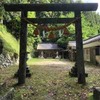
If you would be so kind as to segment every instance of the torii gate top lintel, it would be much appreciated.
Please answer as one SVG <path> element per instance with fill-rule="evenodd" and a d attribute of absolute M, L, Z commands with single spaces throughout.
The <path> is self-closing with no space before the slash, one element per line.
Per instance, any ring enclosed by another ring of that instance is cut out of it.
<path fill-rule="evenodd" d="M 70 3 L 68 4 L 4 4 L 5 10 L 8 11 L 24 11 L 22 10 L 27 11 L 95 11 L 97 9 L 98 5 L 98 3 Z"/>

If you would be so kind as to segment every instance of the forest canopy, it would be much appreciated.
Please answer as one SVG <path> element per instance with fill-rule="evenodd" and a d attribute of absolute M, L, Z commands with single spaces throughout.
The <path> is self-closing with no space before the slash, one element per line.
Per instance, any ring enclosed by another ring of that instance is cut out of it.
<path fill-rule="evenodd" d="M 71 0 L 1 0 L 0 5 L 1 3 L 0 10 L 0 17 L 1 25 L 3 24 L 7 27 L 7 31 L 17 40 L 15 41 L 19 41 L 20 31 L 20 16 L 21 16 L 19 12 L 6 12 L 4 9 L 4 3 L 14 3 L 18 4 L 23 3 L 23 4 L 28 3 L 28 4 L 33 3 L 85 3 L 80 0 L 75 0 L 77 1 Z M 32 25 L 32 23 L 31 23 L 29 24 L 28 25 L 28 37 L 27 41 L 28 51 L 31 51 L 36 49 L 36 45 L 41 42 L 53 42 L 62 44 L 66 45 L 69 40 L 75 40 L 75 29 L 74 24 L 72 24 L 69 26 L 67 28 L 70 33 L 70 35 L 65 35 L 61 34 L 65 31 L 59 30 L 58 30 L 50 32 L 45 32 L 44 33 L 43 29 L 37 37 L 34 35 L 34 31 L 36 28 L 36 26 Z M 99 35 L 100 33 L 100 17 L 99 13 L 93 12 L 81 12 L 82 26 L 83 39 L 87 39 L 96 35 Z M 28 18 L 69 18 L 69 17 L 73 18 L 74 17 L 74 13 L 72 12 L 65 11 L 63 12 L 28 12 Z M 64 25 L 65 24 L 47 24 L 48 27 L 56 27 Z M 56 38 L 48 38 L 52 32 L 55 37 Z M 44 37 L 43 32 L 45 35 Z M 6 34 L 5 37 L 7 36 Z M 17 50 L 16 52 L 18 52 Z"/>

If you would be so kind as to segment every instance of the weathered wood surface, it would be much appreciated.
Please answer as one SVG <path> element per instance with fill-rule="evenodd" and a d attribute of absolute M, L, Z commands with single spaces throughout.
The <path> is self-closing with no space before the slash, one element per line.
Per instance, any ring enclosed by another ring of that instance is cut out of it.
<path fill-rule="evenodd" d="M 20 38 L 20 53 L 19 66 L 18 80 L 18 84 L 22 84 L 25 83 L 26 73 L 26 65 L 27 51 L 26 53 L 27 47 L 27 23 L 24 23 L 26 22 L 22 19 L 25 17 L 27 17 L 27 11 L 23 11 L 22 13 L 21 11 L 21 25 Z"/>
<path fill-rule="evenodd" d="M 45 24 L 50 23 L 54 23 L 52 24 L 57 23 L 68 23 L 72 22 L 72 23 L 77 19 L 73 18 L 26 18 L 26 22 L 31 24 L 32 23 Z"/>
<path fill-rule="evenodd" d="M 4 4 L 5 10 L 8 11 L 23 11 L 21 10 L 28 11 L 95 11 L 97 9 L 98 5 L 98 3 L 72 3 L 70 4 Z"/>
<path fill-rule="evenodd" d="M 83 43 L 82 34 L 82 30 L 81 19 L 80 19 L 76 21 L 75 24 L 75 28 L 76 42 L 76 66 L 78 70 L 78 83 L 83 84 L 87 83 L 86 82 L 85 77 L 85 72 L 84 63 L 83 50 Z M 75 12 L 75 17 L 81 17 L 81 12 Z"/>

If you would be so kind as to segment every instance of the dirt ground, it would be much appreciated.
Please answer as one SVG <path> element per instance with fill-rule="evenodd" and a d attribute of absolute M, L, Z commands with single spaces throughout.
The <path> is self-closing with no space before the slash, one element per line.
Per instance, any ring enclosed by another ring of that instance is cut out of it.
<path fill-rule="evenodd" d="M 75 62 L 71 62 L 67 60 L 46 60 L 42 61 L 33 63 L 33 65 L 53 65 L 53 66 L 58 65 L 61 66 L 59 65 L 67 66 L 65 65 L 70 66 L 74 65 Z"/>
<path fill-rule="evenodd" d="M 32 75 L 31 78 L 26 78 L 26 82 L 25 85 L 17 87 L 15 87 L 14 96 L 14 100 L 93 100 L 87 98 L 91 98 L 93 94 L 93 87 L 97 86 L 100 87 L 100 67 L 98 66 L 93 65 L 85 63 L 85 72 L 88 73 L 88 77 L 86 79 L 86 86 L 85 86 L 78 84 L 77 83 L 77 78 L 72 78 L 69 76 L 69 72 L 73 66 L 74 66 L 75 62 L 73 62 L 66 60 L 60 59 L 62 60 L 56 59 L 55 60 L 49 59 L 51 60 L 45 59 L 41 59 L 37 61 L 37 62 L 33 60 L 29 66 L 30 71 Z M 6 68 L 0 69 L 0 82 L 6 82 L 7 86 L 5 86 L 9 88 L 13 86 L 16 84 L 18 80 L 14 78 L 13 77 L 14 73 L 18 70 L 18 66 L 12 66 Z"/>
<path fill-rule="evenodd" d="M 60 66 L 62 69 L 62 65 L 65 70 L 65 68 L 69 70 L 75 65 L 75 64 L 76 63 L 68 60 L 56 60 L 58 61 L 54 60 L 49 61 L 51 60 L 47 61 L 49 60 L 44 60 L 46 61 L 42 61 L 33 63 L 33 65 L 41 65 L 42 67 L 42 65 L 46 66 L 55 67 L 59 68 Z M 93 71 L 91 72 L 100 71 L 100 66 L 98 66 L 84 62 L 86 63 L 84 63 L 85 69 L 87 72 L 90 72 Z M 95 67 L 95 71 L 94 69 Z"/>

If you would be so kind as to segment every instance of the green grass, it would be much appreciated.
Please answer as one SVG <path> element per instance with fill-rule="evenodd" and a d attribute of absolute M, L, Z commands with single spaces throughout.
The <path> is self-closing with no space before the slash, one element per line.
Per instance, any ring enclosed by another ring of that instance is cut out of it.
<path fill-rule="evenodd" d="M 59 59 L 50 59 L 52 58 L 48 59 L 38 58 L 39 59 L 36 58 L 32 58 L 30 59 L 26 62 L 30 65 L 41 62 L 45 62 L 44 63 L 47 61 L 59 61 Z"/>
<path fill-rule="evenodd" d="M 68 61 L 67 61 L 66 65 L 56 65 L 48 63 L 49 64 L 45 65 L 44 64 L 47 60 L 47 62 L 51 61 L 52 62 L 54 61 L 59 62 L 59 60 L 57 59 L 34 59 L 27 62 L 31 63 L 29 68 L 32 74 L 31 78 L 26 78 L 26 82 L 24 85 L 20 86 L 17 86 L 13 88 L 15 88 L 14 95 L 14 100 L 93 100 L 92 93 L 92 87 L 95 86 L 100 86 L 100 69 L 95 67 L 88 67 L 88 65 L 86 65 L 86 66 L 88 70 L 85 71 L 87 71 L 89 75 L 86 79 L 87 80 L 87 84 L 84 86 L 80 84 L 77 83 L 77 78 L 71 78 L 69 75 L 69 69 L 67 68 L 70 63 L 70 66 L 74 66 L 72 65 L 74 64 Z M 5 68 L 1 70 L 0 71 L 0 82 L 2 82 L 6 81 L 7 83 L 7 87 L 14 87 L 12 86 L 17 83 L 17 79 L 13 78 L 14 73 L 18 70 L 18 66 L 13 66 L 11 67 Z M 40 63 L 40 65 L 36 65 L 35 63 Z"/>
<path fill-rule="evenodd" d="M 5 26 L 0 24 L 0 38 L 3 42 L 4 49 L 9 52 L 13 52 L 18 54 L 19 52 L 19 44 L 17 40 L 9 33 L 5 27 Z"/>
<path fill-rule="evenodd" d="M 89 93 L 89 100 L 93 100 L 93 93 Z"/>

